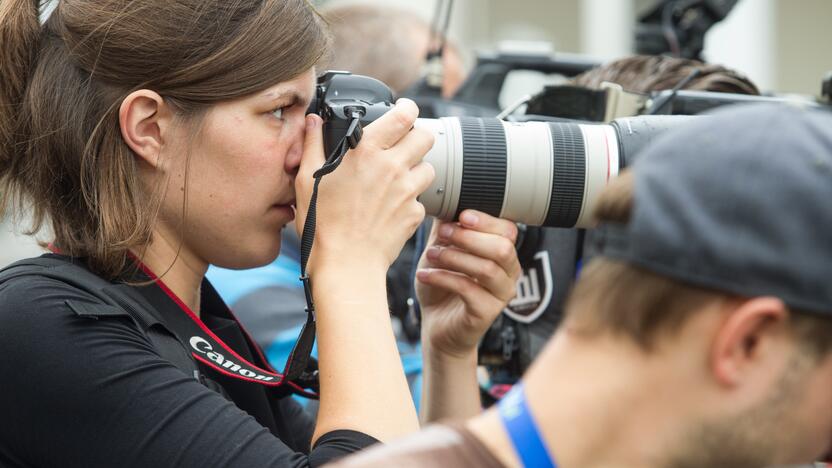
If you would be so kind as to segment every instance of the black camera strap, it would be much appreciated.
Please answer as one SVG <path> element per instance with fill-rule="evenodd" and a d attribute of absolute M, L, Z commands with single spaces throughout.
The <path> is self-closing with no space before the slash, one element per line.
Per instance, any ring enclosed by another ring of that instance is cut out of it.
<path fill-rule="evenodd" d="M 311 280 L 307 273 L 307 264 L 312 251 L 314 241 L 316 225 L 316 211 L 318 188 L 323 176 L 332 172 L 339 166 L 348 150 L 356 147 L 363 134 L 360 122 L 361 113 L 355 112 L 351 115 L 351 122 L 345 135 L 326 160 L 323 166 L 313 174 L 314 182 L 313 190 L 301 238 L 301 274 L 300 279 L 303 283 L 305 293 L 307 318 L 303 326 L 300 334 L 289 356 L 284 376 L 291 381 L 303 375 L 307 368 L 316 334 L 316 323 Z"/>
<path fill-rule="evenodd" d="M 311 398 L 317 398 L 317 378 L 311 380 L 309 372 L 301 374 L 300 378 L 291 379 L 273 369 L 257 345 L 206 279 L 202 284 L 202 297 L 205 307 L 235 322 L 252 352 L 252 360 L 247 359 L 230 347 L 215 333 L 146 266 L 137 261 L 138 270 L 128 275 L 131 279 L 149 283 L 142 286 L 108 281 L 87 270 L 78 259 L 59 255 L 49 255 L 16 262 L 0 271 L 0 283 L 16 278 L 38 276 L 63 282 L 99 299 L 101 303 L 68 300 L 64 303 L 79 316 L 98 320 L 104 317 L 129 316 L 146 337 L 159 327 L 169 333 L 173 341 L 152 340 L 160 355 L 188 374 L 188 367 L 179 358 L 184 350 L 186 355 L 223 375 L 239 380 L 263 385 L 283 392 L 296 394 Z M 287 370 L 293 364 L 287 362 Z"/>
<path fill-rule="evenodd" d="M 295 377 L 290 378 L 286 370 L 282 375 L 271 366 L 259 347 L 233 313 L 224 303 L 209 281 L 205 281 L 201 284 L 203 305 L 217 312 L 221 311 L 236 323 L 249 347 L 253 350 L 253 362 L 240 355 L 219 336 L 212 331 L 173 291 L 146 266 L 139 262 L 139 269 L 150 280 L 154 282 L 152 286 L 136 289 L 149 303 L 156 306 L 157 310 L 162 310 L 165 297 L 175 303 L 182 313 L 165 313 L 164 324 L 182 343 L 194 359 L 222 374 L 229 377 L 270 387 L 288 386 L 290 392 L 310 398 L 317 398 L 317 379 L 313 378 L 310 372 L 302 373 Z M 122 295 L 110 295 L 128 311 L 135 308 L 128 302 L 121 300 Z M 287 361 L 285 369 L 290 369 L 293 365 L 291 359 Z M 122 285 L 118 288 L 131 288 L 126 285 Z"/>

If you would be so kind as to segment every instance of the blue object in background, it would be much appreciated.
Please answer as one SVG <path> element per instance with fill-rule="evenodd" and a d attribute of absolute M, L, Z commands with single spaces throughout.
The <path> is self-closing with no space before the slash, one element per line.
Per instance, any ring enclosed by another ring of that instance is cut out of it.
<path fill-rule="evenodd" d="M 262 289 L 276 286 L 294 290 L 302 297 L 303 293 L 302 283 L 298 279 L 300 275 L 300 266 L 294 255 L 282 253 L 274 262 L 265 266 L 246 270 L 232 270 L 210 266 L 206 276 L 223 299 L 234 311 L 241 322 L 251 324 L 255 317 L 246 317 L 247 310 L 233 308 L 236 302 L 248 295 Z M 260 345 L 264 348 L 267 359 L 275 370 L 281 373 L 299 335 L 303 320 L 290 328 L 280 329 L 278 319 L 267 321 L 275 323 L 273 338 L 267 333 L 268 341 L 262 338 L 263 332 L 270 330 L 254 330 Z M 421 397 L 422 369 L 421 344 L 412 345 L 404 341 L 398 341 L 398 346 L 405 374 L 409 383 L 415 406 L 418 412 Z M 312 356 L 317 358 L 317 343 L 312 349 Z M 265 316 L 258 318 L 258 323 L 262 325 Z M 297 397 L 301 403 L 306 403 L 306 399 Z M 281 305 L 275 304 L 275 310 Z"/>
<path fill-rule="evenodd" d="M 232 270 L 210 266 L 206 275 L 211 283 L 226 303 L 232 305 L 240 298 L 260 288 L 276 285 L 286 287 L 296 288 L 302 291 L 302 284 L 299 279 L 300 273 L 300 267 L 298 262 L 288 256 L 281 255 L 273 262 L 265 266 L 246 270 Z"/>

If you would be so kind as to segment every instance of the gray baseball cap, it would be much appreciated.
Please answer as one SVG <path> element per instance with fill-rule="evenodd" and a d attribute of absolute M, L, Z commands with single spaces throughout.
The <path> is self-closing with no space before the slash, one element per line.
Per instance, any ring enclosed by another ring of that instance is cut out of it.
<path fill-rule="evenodd" d="M 832 315 L 832 112 L 800 109 L 790 106 L 751 105 L 718 112 L 664 135 L 644 151 L 633 165 L 635 184 L 633 212 L 627 225 L 603 224 L 592 237 L 599 253 L 687 283 L 749 297 L 767 295 L 779 297 L 789 306 L 806 311 Z"/>

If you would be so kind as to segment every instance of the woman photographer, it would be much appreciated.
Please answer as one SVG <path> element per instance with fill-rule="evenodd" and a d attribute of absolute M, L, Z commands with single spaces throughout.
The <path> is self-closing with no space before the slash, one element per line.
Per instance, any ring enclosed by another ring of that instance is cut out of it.
<path fill-rule="evenodd" d="M 49 268 L 36 275 L 6 277 L 0 284 L 0 415 L 0 466 L 313 466 L 418 428 L 418 423 L 396 350 L 386 304 L 385 271 L 425 214 L 415 197 L 429 185 L 434 170 L 421 159 L 433 143 L 430 134 L 412 128 L 418 109 L 406 100 L 365 129 L 363 140 L 319 186 L 315 245 L 308 269 L 314 285 L 320 366 L 320 410 L 314 421 L 287 395 L 250 378 L 240 362 L 265 366 L 261 355 L 203 276 L 209 264 L 243 269 L 269 263 L 279 252 L 280 230 L 295 217 L 302 227 L 312 190 L 312 174 L 324 161 L 320 118 L 304 115 L 314 89 L 315 65 L 329 47 L 326 30 L 314 9 L 303 0 L 63 0 L 41 27 L 37 0 L 4 0 L 0 6 L 0 201 L 32 215 L 35 229 L 48 224 L 54 236 Z M 474 377 L 477 339 L 512 296 L 519 267 L 513 248 L 514 224 L 469 210 L 458 223 L 438 223 L 418 277 L 425 329 L 427 419 L 466 415 L 479 409 Z M 113 286 L 101 289 L 137 299 L 130 313 L 79 286 L 88 271 Z M 205 333 L 189 338 L 172 331 L 183 320 Z M 170 357 L 169 339 L 179 340 L 184 361 Z M 78 271 L 78 282 L 56 277 L 58 271 Z"/>

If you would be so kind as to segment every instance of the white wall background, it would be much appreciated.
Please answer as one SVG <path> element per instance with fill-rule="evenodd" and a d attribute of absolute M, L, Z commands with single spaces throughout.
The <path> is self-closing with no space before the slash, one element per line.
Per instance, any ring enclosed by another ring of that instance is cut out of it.
<path fill-rule="evenodd" d="M 706 60 L 716 63 L 720 63 L 744 72 L 763 90 L 777 90 L 776 64 L 779 57 L 774 52 L 778 29 L 776 18 L 776 0 L 741 0 L 726 19 L 713 27 L 706 37 L 704 53 Z M 807 89 L 805 92 L 815 91 Z"/>
<path fill-rule="evenodd" d="M 9 220 L 0 222 L 0 268 L 16 260 L 23 258 L 40 255 L 43 251 L 37 244 L 33 238 L 20 234 L 19 230 L 15 230 Z"/>
<path fill-rule="evenodd" d="M 727 19 L 713 27 L 706 41 L 704 54 L 709 60 L 743 71 L 764 90 L 817 95 L 825 71 L 832 70 L 832 53 L 828 50 L 832 41 L 832 28 L 828 25 L 832 14 L 832 0 L 740 0 Z M 637 14 L 654 4 L 658 0 L 456 0 L 451 26 L 451 37 L 470 49 L 493 49 L 500 41 L 511 39 L 549 41 L 556 51 L 586 54 L 603 59 L 612 59 L 629 53 L 632 49 L 633 25 Z M 429 21 L 436 0 L 317 0 L 317 4 L 369 3 L 394 6 L 409 10 Z"/>

